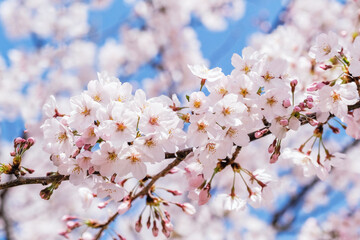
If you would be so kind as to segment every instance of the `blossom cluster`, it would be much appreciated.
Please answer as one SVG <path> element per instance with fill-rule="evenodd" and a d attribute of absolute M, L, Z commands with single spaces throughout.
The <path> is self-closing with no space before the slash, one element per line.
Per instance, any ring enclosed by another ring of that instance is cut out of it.
<path fill-rule="evenodd" d="M 331 81 L 316 82 L 306 88 L 305 92 L 297 92 L 298 80 L 292 78 L 289 72 L 287 62 L 280 58 L 271 58 L 248 47 L 243 50 L 242 56 L 234 54 L 232 58 L 234 69 L 230 75 L 223 74 L 220 68 L 209 69 L 202 65 L 192 65 L 188 68 L 199 80 L 201 89 L 186 96 L 186 102 L 183 107 L 175 94 L 171 98 L 164 96 L 147 99 L 143 90 L 137 90 L 133 96 L 131 85 L 120 81 L 103 73 L 98 75 L 98 80 L 89 81 L 87 90 L 81 94 L 70 99 L 71 112 L 67 113 L 60 111 L 53 96 L 44 107 L 44 114 L 49 117 L 42 126 L 46 143 L 45 150 L 49 153 L 60 174 L 69 175 L 71 182 L 77 185 L 90 178 L 94 180 L 93 188 L 99 198 L 108 196 L 113 200 L 123 202 L 129 196 L 122 184 L 132 177 L 141 182 L 148 176 L 148 167 L 166 160 L 166 153 L 174 153 L 181 149 L 192 148 L 192 153 L 186 157 L 185 174 L 189 182 L 189 198 L 197 200 L 200 205 L 204 204 L 209 200 L 213 177 L 230 165 L 234 174 L 234 181 L 229 195 L 224 194 L 224 206 L 228 209 L 243 209 L 247 200 L 254 206 L 259 206 L 268 195 L 267 186 L 273 178 L 262 169 L 252 172 L 246 169 L 246 160 L 236 158 L 236 152 L 247 146 L 250 141 L 271 132 L 275 139 L 269 146 L 270 163 L 276 163 L 281 152 L 281 143 L 289 130 L 297 131 L 302 123 L 309 122 L 314 128 L 313 135 L 296 150 L 284 149 L 282 159 L 293 159 L 295 165 L 301 165 L 305 176 L 317 175 L 323 180 L 334 165 L 338 165 L 343 157 L 339 154 L 330 152 L 325 146 L 323 140 L 323 128 L 328 125 L 334 132 L 339 131 L 327 122 L 334 116 L 357 127 L 356 115 L 348 111 L 348 107 L 357 103 L 358 99 L 356 68 L 350 67 L 356 64 L 357 58 L 345 55 L 347 48 L 339 46 L 340 37 L 331 32 L 318 36 L 309 54 L 319 62 L 330 61 L 324 65 L 324 70 L 341 67 L 341 73 L 339 77 Z M 319 144 L 317 157 L 311 156 L 312 148 L 317 140 Z M 234 183 L 238 173 L 243 181 L 242 188 Z M 313 137 L 312 147 L 305 152 L 304 149 Z M 355 48 L 360 38 L 356 38 L 349 48 Z M 164 227 L 164 233 L 167 237 L 172 228 Z M 325 154 L 325 158 L 320 157 L 321 147 Z M 154 221 L 153 230 L 157 236 L 157 228 Z M 206 87 L 208 95 L 201 90 Z M 138 226 L 142 225 L 140 216 Z M 302 96 L 294 98 L 298 93 Z"/>

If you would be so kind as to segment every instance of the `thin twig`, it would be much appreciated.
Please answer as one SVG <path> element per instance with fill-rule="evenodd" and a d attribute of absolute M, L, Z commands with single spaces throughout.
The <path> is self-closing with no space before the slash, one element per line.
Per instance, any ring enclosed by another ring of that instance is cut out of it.
<path fill-rule="evenodd" d="M 2 219 L 4 224 L 4 228 L 5 234 L 7 240 L 11 240 L 13 239 L 12 228 L 12 222 L 7 213 L 5 206 L 8 193 L 8 189 L 5 189 L 1 192 L 0 197 L 1 201 L 0 208 L 0 216 Z"/>

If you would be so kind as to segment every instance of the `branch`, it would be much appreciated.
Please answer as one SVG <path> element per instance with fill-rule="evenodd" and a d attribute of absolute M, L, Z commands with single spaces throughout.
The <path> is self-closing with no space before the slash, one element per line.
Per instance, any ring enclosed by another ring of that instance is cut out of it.
<path fill-rule="evenodd" d="M 13 239 L 12 228 L 12 222 L 7 214 L 7 213 L 5 210 L 5 205 L 8 193 L 8 189 L 5 189 L 1 192 L 0 197 L 1 201 L 0 210 L 0 215 L 3 220 L 4 223 L 5 237 L 7 240 L 11 240 Z"/>
<path fill-rule="evenodd" d="M 38 184 L 47 185 L 54 182 L 58 182 L 64 180 L 68 180 L 70 176 L 66 176 L 58 174 L 59 175 L 52 175 L 44 177 L 20 177 L 14 180 L 13 180 L 0 184 L 0 189 L 5 189 L 17 186 L 28 184 Z"/>
<path fill-rule="evenodd" d="M 142 190 L 132 197 L 131 196 L 131 201 L 133 201 L 138 198 L 147 195 L 149 191 L 151 188 L 159 178 L 163 177 L 172 169 L 176 166 L 180 164 L 192 150 L 190 152 L 189 148 L 187 151 L 182 150 L 177 152 L 176 155 L 178 155 L 174 161 L 172 162 L 165 168 L 157 174 L 152 177 L 151 180 Z M 108 221 L 103 224 L 99 225 L 100 230 L 99 231 L 95 237 L 95 240 L 101 239 L 100 238 L 103 232 L 112 221 L 114 221 L 119 214 L 117 211 L 116 213 L 109 218 Z"/>

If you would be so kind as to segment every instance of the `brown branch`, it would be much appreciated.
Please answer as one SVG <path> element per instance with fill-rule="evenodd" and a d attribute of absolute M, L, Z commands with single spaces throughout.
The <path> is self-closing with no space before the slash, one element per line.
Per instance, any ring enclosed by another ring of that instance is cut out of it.
<path fill-rule="evenodd" d="M 58 182 L 62 180 L 68 180 L 70 176 L 66 176 L 58 174 L 59 175 L 53 175 L 42 177 L 20 177 L 16 179 L 0 184 L 0 189 L 5 189 L 17 186 L 28 184 L 38 184 L 47 185 L 54 182 Z"/>
<path fill-rule="evenodd" d="M 9 217 L 7 213 L 5 206 L 7 198 L 8 193 L 8 189 L 5 189 L 1 192 L 0 197 L 1 201 L 0 208 L 0 216 L 2 219 L 4 223 L 4 226 L 5 236 L 7 240 L 12 240 L 13 238 L 12 227 L 12 222 Z"/>
<path fill-rule="evenodd" d="M 176 154 L 177 156 L 175 160 L 173 161 L 165 168 L 157 174 L 152 177 L 151 180 L 142 190 L 132 197 L 131 196 L 131 201 L 133 201 L 138 198 L 147 195 L 151 188 L 159 178 L 163 177 L 172 169 L 181 163 L 192 150 L 188 149 L 187 151 L 181 150 L 183 151 L 178 151 Z M 111 216 L 108 220 L 107 222 L 98 226 L 100 229 L 96 236 L 95 235 L 95 240 L 101 239 L 100 238 L 103 232 L 108 226 L 112 221 L 114 221 L 119 214 L 117 211 L 116 213 Z"/>

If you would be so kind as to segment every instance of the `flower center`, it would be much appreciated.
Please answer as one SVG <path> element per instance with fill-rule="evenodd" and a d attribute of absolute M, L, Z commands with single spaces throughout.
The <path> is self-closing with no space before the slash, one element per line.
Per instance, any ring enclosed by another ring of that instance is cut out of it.
<path fill-rule="evenodd" d="M 216 151 L 216 144 L 214 143 L 208 143 L 206 146 L 206 147 L 210 153 L 215 153 Z"/>
<path fill-rule="evenodd" d="M 116 123 L 117 129 L 116 130 L 117 132 L 121 131 L 121 132 L 125 130 L 127 128 L 124 123 Z"/>
<path fill-rule="evenodd" d="M 230 115 L 232 111 L 233 110 L 229 107 L 224 108 L 226 107 L 224 107 L 222 111 L 222 114 L 225 116 Z"/>
<path fill-rule="evenodd" d="M 80 113 L 85 116 L 91 115 L 90 114 L 91 110 L 86 107 L 85 107 L 83 111 Z"/>
<path fill-rule="evenodd" d="M 247 89 L 248 88 L 241 88 L 239 94 L 240 92 L 240 96 L 241 95 L 245 98 L 249 93 Z"/>
<path fill-rule="evenodd" d="M 138 153 L 131 153 L 131 154 L 128 158 L 127 156 L 128 161 L 129 159 L 131 163 L 135 163 L 140 161 L 140 154 Z"/>
<path fill-rule="evenodd" d="M 94 101 L 99 102 L 101 101 L 101 99 L 99 95 L 96 95 L 93 97 Z"/>
<path fill-rule="evenodd" d="M 150 117 L 149 122 L 151 125 L 159 125 L 158 122 L 158 117 Z"/>
<path fill-rule="evenodd" d="M 243 70 L 245 73 L 246 74 L 251 71 L 251 68 L 247 65 L 245 65 L 243 69 Z"/>
<path fill-rule="evenodd" d="M 261 77 L 263 78 L 265 82 L 270 82 L 270 80 L 274 79 L 274 75 L 273 77 L 269 72 L 265 72 L 267 73 Z"/>
<path fill-rule="evenodd" d="M 67 134 L 64 132 L 60 133 L 59 132 L 58 138 L 59 142 L 63 142 L 67 140 L 68 138 Z"/>
<path fill-rule="evenodd" d="M 330 53 L 331 51 L 331 47 L 328 45 L 326 45 L 322 47 L 322 49 L 326 55 Z"/>
<path fill-rule="evenodd" d="M 274 97 L 273 95 L 272 97 L 268 98 L 267 99 L 267 104 L 272 107 L 273 105 L 277 103 L 277 101 Z"/>
<path fill-rule="evenodd" d="M 112 153 L 108 152 L 108 156 L 107 160 L 111 161 L 112 162 L 116 161 L 118 158 L 116 153 L 114 152 L 110 152 Z"/>
<path fill-rule="evenodd" d="M 199 122 L 201 123 L 197 123 L 198 127 L 197 131 L 198 130 L 200 132 L 206 133 L 205 132 L 207 131 L 205 130 L 207 126 L 204 122 Z"/>
<path fill-rule="evenodd" d="M 201 101 L 198 99 L 194 101 L 193 106 L 196 108 L 200 108 L 201 106 Z"/>
<path fill-rule="evenodd" d="M 340 94 L 339 94 L 334 91 L 333 92 L 332 96 L 333 100 L 333 104 L 334 103 L 341 100 L 341 98 Z"/>

